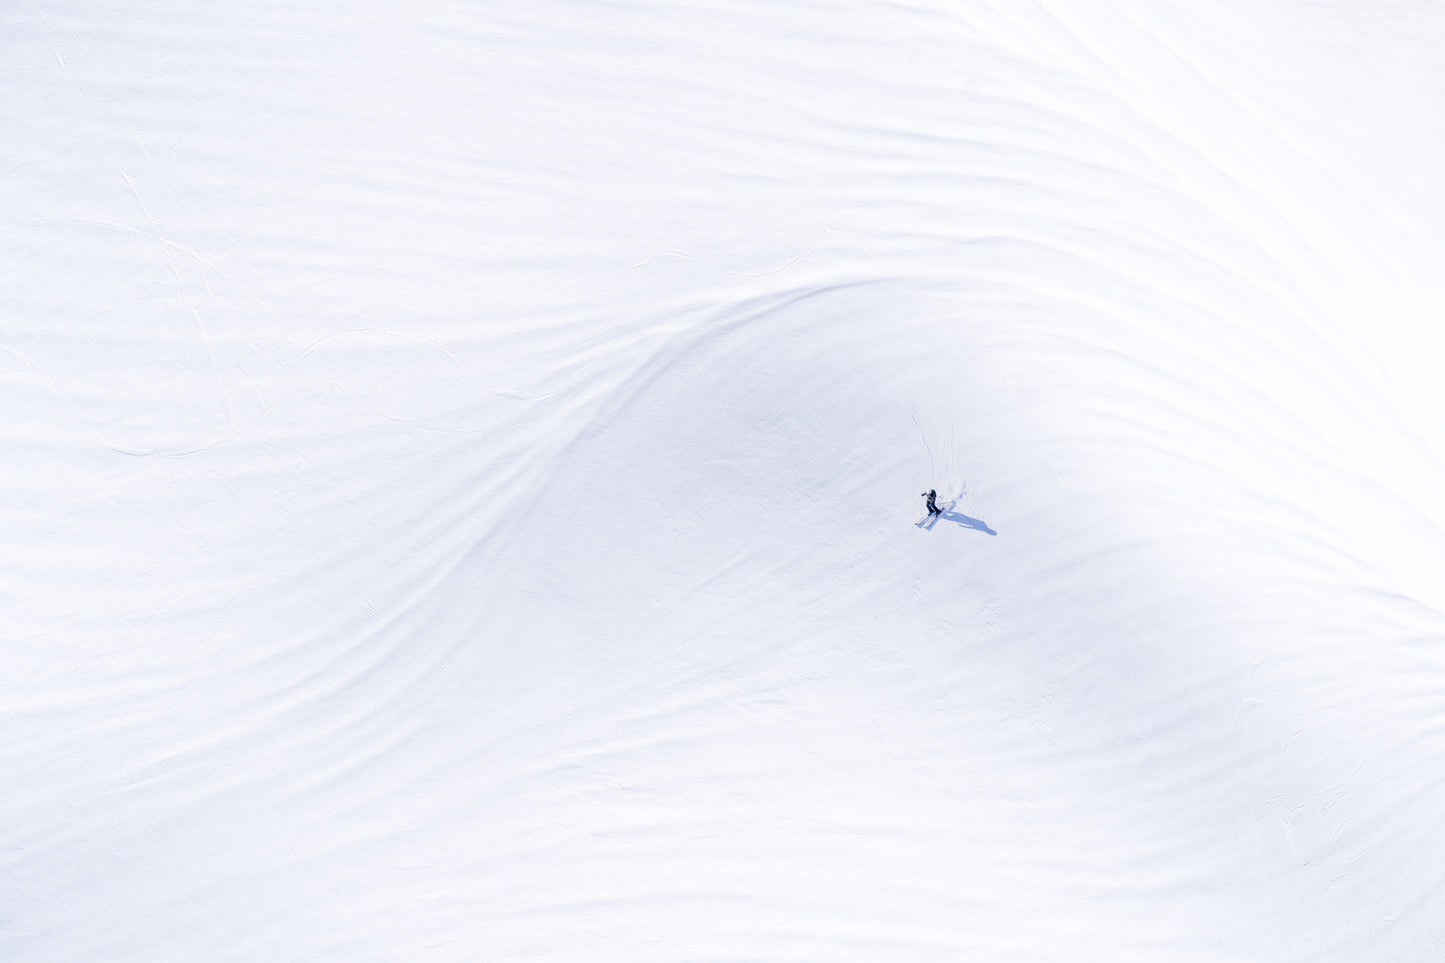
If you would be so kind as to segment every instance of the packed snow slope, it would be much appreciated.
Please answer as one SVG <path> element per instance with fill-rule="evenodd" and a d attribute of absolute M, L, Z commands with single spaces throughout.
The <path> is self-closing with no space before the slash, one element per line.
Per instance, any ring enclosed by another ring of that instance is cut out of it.
<path fill-rule="evenodd" d="M 0 957 L 7 961 L 781 960 L 1434 961 L 1445 957 L 1445 333 L 1444 8 L 1431 2 L 742 2 L 83 3 L 35 0 L 0 9 L 0 398 L 0 558 Z M 918 528 L 929 487 L 948 511 Z"/>

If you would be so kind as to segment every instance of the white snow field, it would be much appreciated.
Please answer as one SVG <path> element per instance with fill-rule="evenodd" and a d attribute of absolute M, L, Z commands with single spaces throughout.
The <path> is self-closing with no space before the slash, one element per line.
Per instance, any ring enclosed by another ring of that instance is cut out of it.
<path fill-rule="evenodd" d="M 16 961 L 1439 961 L 1445 954 L 1445 5 L 1421 2 L 956 0 L 247 2 L 22 0 L 0 7 L 0 511 L 0 960 Z M 949 511 L 920 529 L 928 487 Z"/>

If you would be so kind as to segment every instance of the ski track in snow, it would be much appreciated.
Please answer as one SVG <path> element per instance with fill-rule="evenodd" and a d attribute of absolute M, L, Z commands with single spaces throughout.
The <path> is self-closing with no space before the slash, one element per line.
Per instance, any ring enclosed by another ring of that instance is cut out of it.
<path fill-rule="evenodd" d="M 48 0 L 3 11 L 3 328 L 5 560 L 0 611 L 0 955 L 7 960 L 1438 960 L 1445 946 L 1445 742 L 1445 394 L 1440 390 L 1444 16 L 1431 3 L 1103 4 L 419 3 L 361 12 L 346 4 L 149 5 L 124 12 Z M 929 486 L 951 510 L 926 531 L 914 526 Z"/>

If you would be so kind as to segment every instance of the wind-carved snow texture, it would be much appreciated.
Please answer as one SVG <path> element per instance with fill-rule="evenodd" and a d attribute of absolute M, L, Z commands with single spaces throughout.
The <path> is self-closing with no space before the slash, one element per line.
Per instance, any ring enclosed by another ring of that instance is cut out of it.
<path fill-rule="evenodd" d="M 1438 960 L 1445 951 L 1445 502 L 1445 390 L 1441 390 L 1445 15 L 1435 3 L 601 3 L 213 4 L 85 5 L 44 0 L 0 12 L 3 219 L 4 575 L 0 623 L 0 958 L 36 960 Z M 917 528 L 930 487 L 947 512 Z"/>

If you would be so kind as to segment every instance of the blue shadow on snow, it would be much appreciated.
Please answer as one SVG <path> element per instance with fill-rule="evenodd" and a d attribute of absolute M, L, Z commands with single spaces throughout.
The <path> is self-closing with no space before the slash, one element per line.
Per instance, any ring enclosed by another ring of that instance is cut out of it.
<path fill-rule="evenodd" d="M 977 530 L 996 537 L 997 532 L 991 528 L 983 521 L 955 511 L 945 510 L 938 518 L 956 522 L 962 527 Z"/>

